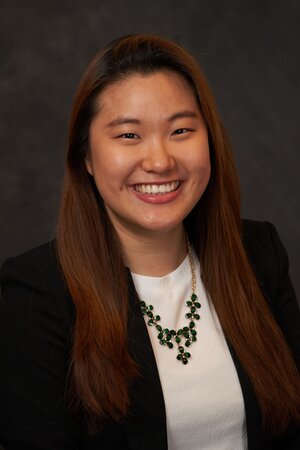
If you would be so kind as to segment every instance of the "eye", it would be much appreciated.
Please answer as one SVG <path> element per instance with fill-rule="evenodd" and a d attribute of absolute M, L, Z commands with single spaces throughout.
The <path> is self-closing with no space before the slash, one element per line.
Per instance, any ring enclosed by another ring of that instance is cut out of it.
<path fill-rule="evenodd" d="M 138 137 L 135 133 L 124 133 L 118 136 L 118 137 L 126 139 L 134 139 Z"/>
<path fill-rule="evenodd" d="M 173 133 L 173 134 L 178 135 L 184 134 L 189 132 L 193 130 L 186 128 L 182 128 L 175 130 Z"/>

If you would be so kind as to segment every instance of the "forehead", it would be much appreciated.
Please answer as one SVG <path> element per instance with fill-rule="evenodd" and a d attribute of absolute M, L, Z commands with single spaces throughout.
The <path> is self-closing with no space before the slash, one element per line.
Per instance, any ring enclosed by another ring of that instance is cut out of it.
<path fill-rule="evenodd" d="M 98 98 L 99 112 L 107 113 L 112 110 L 126 110 L 128 108 L 150 108 L 159 105 L 160 108 L 165 109 L 176 107 L 192 106 L 197 107 L 197 100 L 193 89 L 189 83 L 183 76 L 176 72 L 167 70 L 163 70 L 149 74 L 141 74 L 137 73 L 131 74 L 120 80 L 105 87 Z"/>

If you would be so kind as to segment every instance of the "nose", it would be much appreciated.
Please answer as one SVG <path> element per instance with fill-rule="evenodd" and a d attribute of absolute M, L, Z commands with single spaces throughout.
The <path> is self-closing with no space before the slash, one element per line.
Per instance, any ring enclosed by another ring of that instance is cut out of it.
<path fill-rule="evenodd" d="M 151 143 L 145 151 L 141 164 L 143 170 L 147 172 L 162 173 L 166 173 L 171 171 L 176 166 L 176 162 L 169 145 L 165 144 L 162 140 L 157 139 Z"/>

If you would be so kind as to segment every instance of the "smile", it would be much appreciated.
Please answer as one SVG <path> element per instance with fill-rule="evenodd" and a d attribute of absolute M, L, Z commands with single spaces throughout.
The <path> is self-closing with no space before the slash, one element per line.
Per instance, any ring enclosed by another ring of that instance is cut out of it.
<path fill-rule="evenodd" d="M 174 182 L 163 184 L 135 184 L 134 186 L 134 190 L 141 193 L 146 194 L 156 194 L 160 195 L 172 192 L 177 190 L 181 182 L 177 181 L 172 181 Z"/>

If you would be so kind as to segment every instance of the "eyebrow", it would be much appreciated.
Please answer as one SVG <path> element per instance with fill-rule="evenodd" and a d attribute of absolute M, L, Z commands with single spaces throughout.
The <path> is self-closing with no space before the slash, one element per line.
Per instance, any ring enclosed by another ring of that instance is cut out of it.
<path fill-rule="evenodd" d="M 182 118 L 199 118 L 199 114 L 198 114 L 194 111 L 185 110 L 185 111 L 178 112 L 174 114 L 166 120 L 169 122 L 171 122 L 177 119 Z"/>
<path fill-rule="evenodd" d="M 130 117 L 119 117 L 110 122 L 106 125 L 106 127 L 111 128 L 119 125 L 126 124 L 141 124 L 141 121 L 138 119 Z M 183 110 L 185 111 L 181 111 L 174 114 L 168 118 L 167 119 L 168 122 L 171 122 L 177 119 L 184 118 L 197 118 L 200 116 L 196 112 L 187 110 Z"/>

